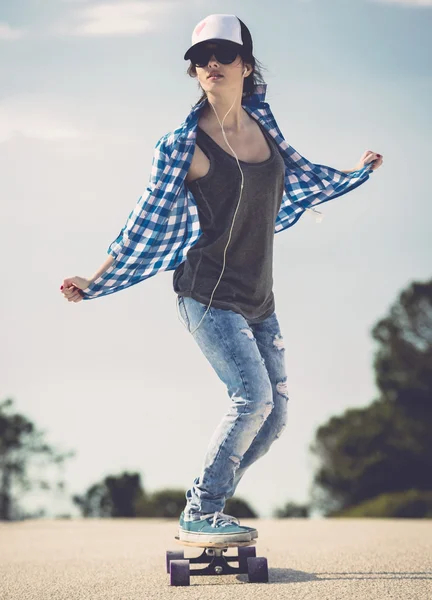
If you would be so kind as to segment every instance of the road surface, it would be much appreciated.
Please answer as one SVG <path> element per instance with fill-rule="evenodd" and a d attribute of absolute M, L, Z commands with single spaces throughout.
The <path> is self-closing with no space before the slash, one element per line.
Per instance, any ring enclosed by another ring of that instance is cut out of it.
<path fill-rule="evenodd" d="M 226 600 L 370 600 L 432 600 L 432 520 L 330 519 L 241 519 L 242 524 L 257 527 L 259 535 L 256 546 L 257 556 L 268 557 L 269 583 L 249 583 L 247 574 L 197 577 L 191 577 L 190 587 L 171 587 L 165 565 L 165 551 L 183 549 L 174 540 L 178 521 L 167 519 L 98 519 L 42 520 L 0 524 L 0 600 L 151 600 L 155 599 Z M 186 558 L 200 554 L 200 549 L 184 548 Z M 230 549 L 227 554 L 236 554 L 236 549 Z"/>

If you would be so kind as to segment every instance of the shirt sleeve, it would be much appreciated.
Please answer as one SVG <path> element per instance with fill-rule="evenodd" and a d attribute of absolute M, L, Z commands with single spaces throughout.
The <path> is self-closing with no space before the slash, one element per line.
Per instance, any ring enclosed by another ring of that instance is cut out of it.
<path fill-rule="evenodd" d="M 290 148 L 294 154 L 290 154 L 291 161 L 288 165 L 285 176 L 285 188 L 280 209 L 275 224 L 275 232 L 281 231 L 291 226 L 308 210 L 318 212 L 312 207 L 336 198 L 353 190 L 367 181 L 373 171 L 370 163 L 350 173 L 346 173 L 328 166 L 313 163 L 298 154 L 291 146 Z"/>
<path fill-rule="evenodd" d="M 286 141 L 276 121 L 268 103 L 261 103 L 263 112 L 267 115 L 270 131 L 277 141 L 285 163 L 285 172 L 284 191 L 280 209 L 275 222 L 275 234 L 293 225 L 307 210 L 317 212 L 313 207 L 345 194 L 366 182 L 373 171 L 370 163 L 358 170 L 348 173 L 324 165 L 313 163 L 303 156 Z"/>
<path fill-rule="evenodd" d="M 106 252 L 115 258 L 114 262 L 107 270 L 86 288 L 82 290 L 83 300 L 88 300 L 113 293 L 137 283 L 133 278 L 138 263 L 142 264 L 147 249 L 167 222 L 169 211 L 168 207 L 159 200 L 160 196 L 156 192 L 163 182 L 164 176 L 168 171 L 167 166 L 167 155 L 164 143 L 165 135 L 157 143 L 154 151 L 149 182 L 145 192 L 138 200 L 115 240 L 109 246 Z"/>

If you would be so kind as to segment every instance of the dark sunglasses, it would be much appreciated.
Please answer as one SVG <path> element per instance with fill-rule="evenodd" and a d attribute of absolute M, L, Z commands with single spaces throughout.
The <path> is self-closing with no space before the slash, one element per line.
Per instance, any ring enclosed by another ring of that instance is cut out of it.
<path fill-rule="evenodd" d="M 192 63 L 196 67 L 204 67 L 208 65 L 210 58 L 214 55 L 217 61 L 224 65 L 231 64 L 237 57 L 240 53 L 237 45 L 226 43 L 218 43 L 213 47 L 209 47 L 205 45 L 199 46 L 192 50 L 189 57 Z"/>

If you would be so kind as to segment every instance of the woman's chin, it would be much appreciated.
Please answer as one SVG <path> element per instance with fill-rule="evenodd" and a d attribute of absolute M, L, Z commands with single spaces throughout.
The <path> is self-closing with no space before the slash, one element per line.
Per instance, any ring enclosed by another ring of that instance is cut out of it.
<path fill-rule="evenodd" d="M 224 81 L 223 78 L 219 78 L 221 79 L 211 80 L 206 80 L 205 83 L 205 89 L 211 90 L 211 91 L 216 89 L 221 86 L 222 82 Z"/>

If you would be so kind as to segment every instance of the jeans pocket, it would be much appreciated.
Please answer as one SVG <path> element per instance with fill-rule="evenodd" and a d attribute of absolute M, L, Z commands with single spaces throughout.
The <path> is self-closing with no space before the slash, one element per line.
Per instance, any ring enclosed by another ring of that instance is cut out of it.
<path fill-rule="evenodd" d="M 190 332 L 190 324 L 189 320 L 185 306 L 184 299 L 182 296 L 178 296 L 177 299 L 178 312 L 180 319 L 182 323 L 189 332 Z"/>

